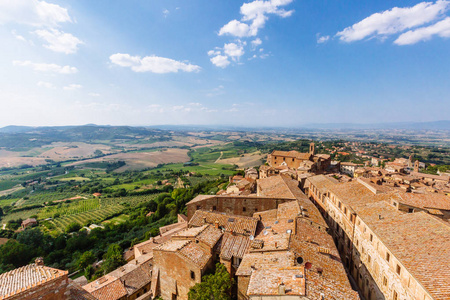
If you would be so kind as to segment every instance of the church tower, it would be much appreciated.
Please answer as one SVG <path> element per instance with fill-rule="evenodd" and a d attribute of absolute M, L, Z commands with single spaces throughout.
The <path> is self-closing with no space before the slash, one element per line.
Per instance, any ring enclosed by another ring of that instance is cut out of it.
<path fill-rule="evenodd" d="M 314 155 L 315 153 L 315 144 L 312 142 L 310 145 L 309 151 L 310 155 Z"/>

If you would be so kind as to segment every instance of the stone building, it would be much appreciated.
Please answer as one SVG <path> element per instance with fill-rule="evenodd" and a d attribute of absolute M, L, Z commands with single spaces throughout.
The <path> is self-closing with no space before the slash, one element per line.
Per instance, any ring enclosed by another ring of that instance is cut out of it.
<path fill-rule="evenodd" d="M 137 299 L 142 300 L 146 300 L 151 299 L 152 294 L 151 292 L 152 268 L 152 256 L 145 256 L 145 255 L 131 261 L 128 263 L 88 284 L 84 285 L 82 288 L 98 300 L 133 300 Z"/>
<path fill-rule="evenodd" d="M 0 300 L 33 300 L 37 299 L 46 300 L 62 299 L 77 300 L 96 300 L 92 296 L 87 293 L 71 280 L 68 277 L 68 271 L 59 270 L 45 266 L 42 258 L 37 258 L 35 263 L 9 271 L 0 275 Z"/>
<path fill-rule="evenodd" d="M 330 155 L 324 154 L 315 154 L 315 147 L 314 143 L 310 143 L 310 148 L 308 153 L 301 153 L 295 150 L 289 151 L 284 151 L 274 150 L 267 158 L 267 162 L 269 166 L 275 168 L 281 166 L 287 166 L 288 168 L 296 170 L 300 168 L 301 172 L 306 172 L 323 173 L 327 171 L 330 166 L 331 162 Z"/>
<path fill-rule="evenodd" d="M 404 300 L 409 299 L 450 299 L 450 276 L 449 265 L 446 259 L 450 253 L 449 247 L 450 227 L 442 221 L 423 211 L 419 212 L 410 211 L 406 212 L 400 206 L 399 201 L 412 201 L 398 195 L 387 189 L 383 189 L 362 180 L 344 183 L 336 183 L 324 176 L 317 176 L 306 179 L 305 191 L 321 210 L 326 217 L 333 236 L 346 266 L 357 283 L 365 298 L 369 300 L 382 299 Z"/>

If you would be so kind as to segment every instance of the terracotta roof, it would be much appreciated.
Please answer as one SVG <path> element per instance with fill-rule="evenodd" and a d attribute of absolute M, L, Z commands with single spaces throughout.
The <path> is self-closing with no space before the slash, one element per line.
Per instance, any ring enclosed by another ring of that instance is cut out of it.
<path fill-rule="evenodd" d="M 120 279 L 112 277 L 107 279 L 104 283 L 99 285 L 100 286 L 91 292 L 90 292 L 93 296 L 99 300 L 115 300 L 119 299 L 128 295 L 127 291 L 123 285 Z M 82 287 L 85 288 L 85 287 L 87 286 Z"/>
<path fill-rule="evenodd" d="M 229 261 L 232 257 L 243 258 L 244 254 L 247 252 L 251 242 L 249 238 L 245 236 L 239 235 L 233 235 L 229 233 L 225 233 L 222 239 L 217 246 L 216 250 L 220 252 L 220 257 Z"/>
<path fill-rule="evenodd" d="M 31 264 L 26 266 L 18 268 L 0 275 L 0 298 L 9 295 L 18 293 L 24 289 L 27 289 L 34 285 L 34 286 L 38 286 L 45 283 L 57 278 L 68 275 L 68 272 L 44 266 L 40 266 L 35 264 Z"/>
<path fill-rule="evenodd" d="M 323 192 L 326 192 L 327 189 L 338 183 L 339 182 L 335 179 L 327 176 L 322 175 L 319 175 L 315 176 L 309 177 L 305 180 L 308 182 L 313 185 L 318 189 Z"/>
<path fill-rule="evenodd" d="M 151 282 L 151 273 L 145 272 L 147 271 L 143 268 L 139 266 L 139 267 L 127 273 L 120 277 L 121 280 L 127 291 L 128 295 L 131 295 L 136 292 L 140 289 L 147 285 Z"/>
<path fill-rule="evenodd" d="M 233 232 L 238 234 L 249 235 L 254 235 L 256 231 L 257 225 L 258 220 L 256 218 L 248 217 L 233 215 L 229 215 L 221 213 L 205 211 L 201 210 L 197 210 L 189 222 L 189 226 L 202 226 L 206 224 L 213 224 L 217 221 L 220 228 L 222 228 L 228 232 Z"/>
<path fill-rule="evenodd" d="M 445 195 L 439 194 L 426 194 L 406 193 L 402 193 L 398 192 L 400 193 L 396 193 L 395 197 L 400 203 L 405 204 L 411 206 L 422 208 L 431 208 L 445 210 L 450 210 L 450 197 Z"/>
<path fill-rule="evenodd" d="M 270 154 L 273 156 L 277 156 L 286 157 L 295 158 L 303 160 L 309 160 L 312 155 L 309 153 L 301 153 L 297 151 L 294 150 L 290 151 L 283 151 L 275 150 Z"/>
<path fill-rule="evenodd" d="M 198 245 L 194 242 L 190 242 L 185 246 L 181 248 L 178 252 L 180 255 L 186 258 L 195 264 L 202 270 L 211 258 L 212 257 L 210 253 L 209 253 L 203 248 Z"/>
<path fill-rule="evenodd" d="M 222 235 L 222 231 L 209 224 L 198 227 L 192 227 L 179 232 L 173 235 L 172 239 L 192 239 L 196 238 L 197 240 L 201 241 L 207 245 L 211 248 L 213 248 L 219 240 Z"/>
<path fill-rule="evenodd" d="M 299 266 L 297 267 L 270 269 L 263 269 L 252 272 L 247 291 L 247 295 L 252 296 L 272 296 L 279 295 L 279 287 L 282 283 L 285 287 L 285 295 L 297 295 L 302 296 L 306 295 L 305 276 L 304 267 Z"/>
<path fill-rule="evenodd" d="M 259 196 L 272 197 L 295 199 L 296 197 L 295 193 L 292 189 L 297 188 L 301 192 L 298 186 L 298 181 L 294 180 L 290 177 L 281 175 L 277 175 L 261 179 L 258 179 L 257 181 Z"/>
<path fill-rule="evenodd" d="M 410 175 L 419 177 L 424 178 L 426 178 L 448 182 L 450 181 L 450 177 L 449 176 L 445 176 L 435 175 L 423 173 L 415 172 L 411 172 Z"/>
<path fill-rule="evenodd" d="M 374 224 L 371 228 L 389 250 L 435 299 L 450 299 L 450 268 L 448 268 L 448 257 L 450 257 L 450 226 L 438 219 L 424 212 L 404 214 L 391 218 L 382 220 L 378 224 Z"/>
<path fill-rule="evenodd" d="M 235 276 L 250 276 L 253 270 L 280 268 L 289 267 L 294 266 L 294 261 L 295 257 L 293 252 L 288 251 L 284 251 L 278 252 L 257 252 L 249 253 L 245 254 L 237 271 Z"/>

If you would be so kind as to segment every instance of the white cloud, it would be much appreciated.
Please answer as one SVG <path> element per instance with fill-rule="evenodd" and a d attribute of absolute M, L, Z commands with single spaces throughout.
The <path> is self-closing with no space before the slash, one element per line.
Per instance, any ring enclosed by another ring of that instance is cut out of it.
<path fill-rule="evenodd" d="M 327 35 L 325 36 L 320 36 L 318 33 L 317 38 L 317 43 L 319 44 L 326 43 L 330 38 L 331 37 Z"/>
<path fill-rule="evenodd" d="M 233 36 L 242 37 L 254 36 L 257 32 L 251 29 L 249 25 L 245 23 L 243 23 L 237 20 L 232 20 L 221 28 L 219 31 L 219 36 L 228 34 Z"/>
<path fill-rule="evenodd" d="M 31 67 L 34 71 L 45 72 L 50 72 L 62 74 L 72 74 L 78 72 L 77 68 L 66 65 L 67 66 L 61 66 L 56 64 L 38 63 L 33 63 L 30 61 L 19 61 L 15 60 L 17 61 L 13 61 L 13 65 L 18 66 Z"/>
<path fill-rule="evenodd" d="M 252 48 L 255 49 L 262 44 L 262 40 L 260 38 L 256 38 L 256 39 L 251 41 Z"/>
<path fill-rule="evenodd" d="M 169 15 L 170 11 L 166 9 L 164 9 L 162 13 L 163 13 L 164 17 L 167 17 Z"/>
<path fill-rule="evenodd" d="M 211 50 L 207 52 L 208 56 L 214 56 L 219 55 L 222 53 L 218 50 Z"/>
<path fill-rule="evenodd" d="M 149 72 L 161 74 L 166 73 L 177 73 L 178 71 L 191 72 L 197 72 L 201 70 L 199 66 L 188 63 L 186 63 L 167 58 L 155 56 L 146 56 L 142 58 L 139 56 L 131 56 L 128 54 L 117 53 L 110 56 L 111 62 L 120 66 L 125 67 L 129 67 L 135 72 Z"/>
<path fill-rule="evenodd" d="M 102 96 L 98 93 L 91 92 L 87 94 L 90 96 L 93 97 L 98 97 Z"/>
<path fill-rule="evenodd" d="M 238 59 L 245 53 L 242 45 L 241 44 L 239 45 L 235 43 L 227 43 L 229 44 L 224 44 L 224 53 L 230 57 L 234 60 Z"/>
<path fill-rule="evenodd" d="M 225 68 L 230 64 L 230 61 L 229 61 L 227 56 L 221 55 L 220 54 L 211 58 L 210 60 L 214 65 L 218 67 Z"/>
<path fill-rule="evenodd" d="M 285 18 L 291 16 L 294 11 L 292 10 L 287 11 L 279 7 L 290 4 L 293 0 L 270 0 L 266 1 L 256 0 L 251 2 L 243 4 L 240 9 L 242 16 L 241 21 L 233 20 L 222 27 L 219 31 L 219 35 L 230 35 L 240 37 L 246 37 L 255 36 L 258 34 L 258 30 L 264 27 L 265 23 L 268 19 L 267 15 L 272 14 Z"/>
<path fill-rule="evenodd" d="M 54 89 L 55 87 L 52 83 L 41 81 L 40 80 L 37 84 L 37 86 L 46 88 L 50 89 Z"/>
<path fill-rule="evenodd" d="M 412 7 L 401 8 L 395 7 L 389 10 L 374 14 L 351 26 L 344 29 L 336 34 L 343 42 L 353 42 L 367 38 L 380 36 L 383 37 L 394 34 L 438 20 L 448 8 L 450 4 L 450 1 L 444 0 L 439 0 L 434 3 L 430 2 L 422 2 Z"/>
<path fill-rule="evenodd" d="M 11 32 L 17 40 L 20 40 L 26 42 L 28 41 L 21 35 L 17 34 L 16 30 L 12 30 Z"/>
<path fill-rule="evenodd" d="M 414 44 L 421 41 L 425 41 L 430 39 L 435 35 L 446 38 L 450 37 L 450 17 L 445 18 L 445 19 L 434 24 L 426 27 L 422 27 L 415 30 L 411 30 L 404 33 L 399 36 L 394 42 L 395 44 L 400 45 L 409 45 Z"/>
<path fill-rule="evenodd" d="M 60 23 L 68 22 L 72 21 L 68 13 L 67 9 L 55 4 L 49 3 L 44 1 L 32 0 L 2 0 L 0 3 L 0 24 L 12 22 L 34 26 L 38 27 L 45 26 L 55 26 Z"/>
<path fill-rule="evenodd" d="M 82 85 L 78 84 L 71 84 L 69 85 L 64 87 L 63 89 L 66 90 L 74 90 L 81 89 L 82 87 Z"/>
<path fill-rule="evenodd" d="M 69 33 L 65 33 L 61 31 L 54 29 L 47 30 L 43 29 L 34 31 L 35 34 L 49 43 L 43 46 L 55 52 L 61 52 L 66 54 L 70 54 L 75 53 L 78 49 L 78 45 L 84 43 L 76 37 Z"/>

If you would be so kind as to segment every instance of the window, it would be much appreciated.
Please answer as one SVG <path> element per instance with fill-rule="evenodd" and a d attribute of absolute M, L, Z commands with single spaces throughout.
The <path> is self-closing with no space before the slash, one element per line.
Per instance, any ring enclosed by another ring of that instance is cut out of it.
<path fill-rule="evenodd" d="M 396 272 L 399 276 L 401 272 L 401 266 L 397 264 L 396 268 Z"/>
<path fill-rule="evenodd" d="M 339 200 L 338 205 L 339 209 L 343 208 L 342 207 L 342 204 Z"/>
<path fill-rule="evenodd" d="M 246 207 L 243 207 L 242 210 L 244 213 L 246 211 Z"/>
<path fill-rule="evenodd" d="M 390 260 L 390 254 L 388 253 L 386 253 L 386 261 L 389 262 Z"/>
<path fill-rule="evenodd" d="M 195 280 L 195 272 L 191 271 L 190 270 L 190 275 L 191 279 Z"/>
<path fill-rule="evenodd" d="M 388 284 L 387 278 L 384 276 L 383 279 L 383 286 L 387 286 Z"/>
<path fill-rule="evenodd" d="M 347 208 L 345 206 L 344 211 L 345 216 L 347 213 Z"/>
<path fill-rule="evenodd" d="M 294 158 L 292 158 L 292 162 L 294 162 Z"/>
<path fill-rule="evenodd" d="M 371 261 L 371 257 L 372 256 L 368 255 L 368 262 L 370 265 Z"/>
<path fill-rule="evenodd" d="M 201 206 L 199 205 L 197 205 L 196 210 L 200 210 L 201 208 Z"/>
<path fill-rule="evenodd" d="M 373 240 L 373 236 L 374 235 L 370 234 L 370 242 L 374 241 Z"/>
<path fill-rule="evenodd" d="M 216 211 L 217 210 L 215 205 L 214 207 L 213 205 L 213 211 Z"/>
<path fill-rule="evenodd" d="M 413 213 L 414 211 L 414 209 L 413 208 L 409 208 L 408 211 L 409 213 Z"/>
<path fill-rule="evenodd" d="M 393 300 L 398 300 L 398 295 L 396 291 L 394 289 L 393 296 Z"/>

